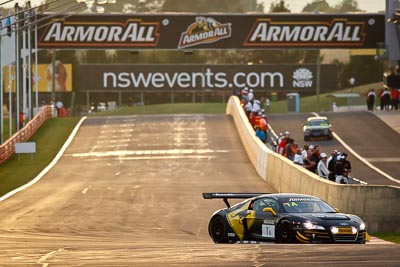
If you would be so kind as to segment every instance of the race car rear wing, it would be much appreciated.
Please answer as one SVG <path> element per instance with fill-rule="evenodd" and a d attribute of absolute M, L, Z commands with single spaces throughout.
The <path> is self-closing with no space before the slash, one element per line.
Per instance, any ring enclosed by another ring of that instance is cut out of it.
<path fill-rule="evenodd" d="M 270 194 L 268 193 L 204 193 L 202 194 L 204 199 L 215 199 L 213 198 L 223 199 L 224 202 L 228 208 L 231 206 L 229 202 L 228 203 L 228 199 L 244 199 L 258 196 L 266 194 Z"/>

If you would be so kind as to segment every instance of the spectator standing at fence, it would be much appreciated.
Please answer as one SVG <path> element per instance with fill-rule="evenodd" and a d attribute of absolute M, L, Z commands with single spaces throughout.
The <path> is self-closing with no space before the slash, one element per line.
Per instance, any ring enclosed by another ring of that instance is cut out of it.
<path fill-rule="evenodd" d="M 338 150 L 332 150 L 330 157 L 327 160 L 327 164 L 329 172 L 329 180 L 334 181 L 335 181 L 334 170 L 334 166 L 336 162 L 337 155 L 339 154 Z"/>
<path fill-rule="evenodd" d="M 338 176 L 343 176 L 344 170 L 345 170 L 343 164 L 343 159 L 342 155 L 338 155 L 336 159 L 336 161 L 334 167 L 334 171 L 335 181 Z"/>
<path fill-rule="evenodd" d="M 319 176 L 325 178 L 325 179 L 329 179 L 329 172 L 327 164 L 327 154 L 325 153 L 321 153 L 320 157 L 320 161 L 318 163 L 317 168 L 317 172 Z"/>
<path fill-rule="evenodd" d="M 392 88 L 390 92 L 391 96 L 391 110 L 396 110 L 398 109 L 399 95 L 398 89 L 394 88 Z"/>
<path fill-rule="evenodd" d="M 294 143 L 294 139 L 290 138 L 287 138 L 287 142 L 285 150 L 287 158 L 293 161 L 294 160 L 294 156 L 297 150 L 297 148 L 295 144 Z"/>
<path fill-rule="evenodd" d="M 340 155 L 342 155 L 342 163 L 345 170 L 349 173 L 350 173 L 352 169 L 351 164 L 351 163 L 347 158 L 348 154 L 345 152 L 344 152 Z"/>
<path fill-rule="evenodd" d="M 303 166 L 304 166 L 304 162 L 302 154 L 302 150 L 304 149 L 300 148 L 298 150 L 297 148 L 296 154 L 294 156 L 293 162 L 296 164 Z"/>
<path fill-rule="evenodd" d="M 250 89 L 248 93 L 248 101 L 252 102 L 253 104 L 254 98 L 254 90 L 252 89 Z"/>
<path fill-rule="evenodd" d="M 306 169 L 314 173 L 316 172 L 316 167 L 317 167 L 315 162 L 313 160 L 312 162 L 311 156 L 311 152 L 309 149 L 307 152 L 308 156 L 305 158 L 303 158 L 304 166 Z"/>
<path fill-rule="evenodd" d="M 387 87 L 382 93 L 382 100 L 381 100 L 383 104 L 383 110 L 384 110 L 388 111 L 390 106 L 391 96 L 390 92 Z"/>
<path fill-rule="evenodd" d="M 265 133 L 260 127 L 256 127 L 256 135 L 264 144 L 266 141 L 266 137 Z"/>
<path fill-rule="evenodd" d="M 22 129 L 24 126 L 25 122 L 24 115 L 23 111 L 20 111 L 19 116 L 19 129 Z"/>
<path fill-rule="evenodd" d="M 55 105 L 57 112 L 57 117 L 60 117 L 61 113 L 61 110 L 64 106 L 61 100 L 58 100 Z"/>
<path fill-rule="evenodd" d="M 320 160 L 320 146 L 316 145 L 315 146 L 311 145 L 310 147 L 313 147 L 313 151 L 311 157 L 312 161 L 314 161 L 317 166 Z"/>
<path fill-rule="evenodd" d="M 309 148 L 307 152 L 307 157 L 304 161 L 306 165 L 306 160 L 307 160 L 309 164 L 307 165 L 307 169 L 312 172 L 316 173 L 317 163 L 313 157 L 314 151 L 314 145 L 309 145 Z"/>
<path fill-rule="evenodd" d="M 245 112 L 247 117 L 250 118 L 250 113 L 251 115 L 252 109 L 253 107 L 251 102 L 247 101 L 245 105 L 244 106 Z"/>
<path fill-rule="evenodd" d="M 287 141 L 290 137 L 285 135 L 284 137 L 283 135 L 283 137 L 279 143 L 277 148 L 277 152 L 281 155 L 286 156 L 286 149 Z"/>
<path fill-rule="evenodd" d="M 264 102 L 264 108 L 267 113 L 271 112 L 270 111 L 270 99 L 268 98 L 266 98 Z"/>
<path fill-rule="evenodd" d="M 374 110 L 375 102 L 376 95 L 374 89 L 369 89 L 369 90 L 366 95 L 367 107 L 367 108 L 369 111 L 373 111 Z"/>
<path fill-rule="evenodd" d="M 345 169 L 342 174 L 343 175 L 340 175 L 336 176 L 335 182 L 337 183 L 344 184 L 348 184 L 349 182 L 348 172 Z"/>

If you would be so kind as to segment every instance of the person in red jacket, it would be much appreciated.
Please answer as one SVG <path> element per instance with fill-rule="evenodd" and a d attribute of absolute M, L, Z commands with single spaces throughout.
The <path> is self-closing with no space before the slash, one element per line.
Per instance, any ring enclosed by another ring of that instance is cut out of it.
<path fill-rule="evenodd" d="M 24 126 L 25 121 L 24 118 L 24 113 L 21 111 L 20 110 L 19 117 L 19 129 L 22 129 Z"/>
<path fill-rule="evenodd" d="M 394 88 L 392 88 L 390 93 L 391 95 L 391 110 L 396 110 L 398 109 L 399 95 L 398 89 Z"/>

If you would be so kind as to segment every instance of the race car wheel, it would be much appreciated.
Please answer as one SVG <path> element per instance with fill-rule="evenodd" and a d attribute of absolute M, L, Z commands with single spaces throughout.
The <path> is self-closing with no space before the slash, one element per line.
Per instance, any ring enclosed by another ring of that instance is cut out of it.
<path fill-rule="evenodd" d="M 277 234 L 276 241 L 279 243 L 289 243 L 293 241 L 293 233 L 291 229 L 291 225 L 289 221 L 287 220 L 282 220 L 278 225 L 277 230 Z"/>
<path fill-rule="evenodd" d="M 211 237 L 215 243 L 227 243 L 228 241 L 226 228 L 222 218 L 219 216 L 217 216 L 212 219 L 209 224 L 209 233 Z"/>

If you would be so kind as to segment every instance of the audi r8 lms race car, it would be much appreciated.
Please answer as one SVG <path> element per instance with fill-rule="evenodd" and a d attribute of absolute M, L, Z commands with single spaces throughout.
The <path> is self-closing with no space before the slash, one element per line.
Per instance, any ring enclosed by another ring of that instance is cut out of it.
<path fill-rule="evenodd" d="M 329 139 L 329 140 L 333 138 L 332 131 L 332 126 L 327 118 L 328 117 L 309 117 L 303 127 L 304 140 L 307 141 L 311 139 L 309 138 L 325 138 Z"/>
<path fill-rule="evenodd" d="M 324 201 L 316 197 L 308 195 L 283 193 L 271 194 L 249 193 L 203 193 L 203 199 L 210 199 L 218 198 L 223 200 L 228 207 L 218 210 L 213 214 L 209 223 L 208 230 L 210 236 L 215 243 L 232 243 L 244 241 L 262 241 L 266 242 L 270 241 L 280 243 L 289 243 L 293 242 L 302 243 L 365 243 L 367 235 L 365 223 L 357 215 L 339 213 L 337 210 Z M 247 199 L 232 206 L 227 199 Z"/>

